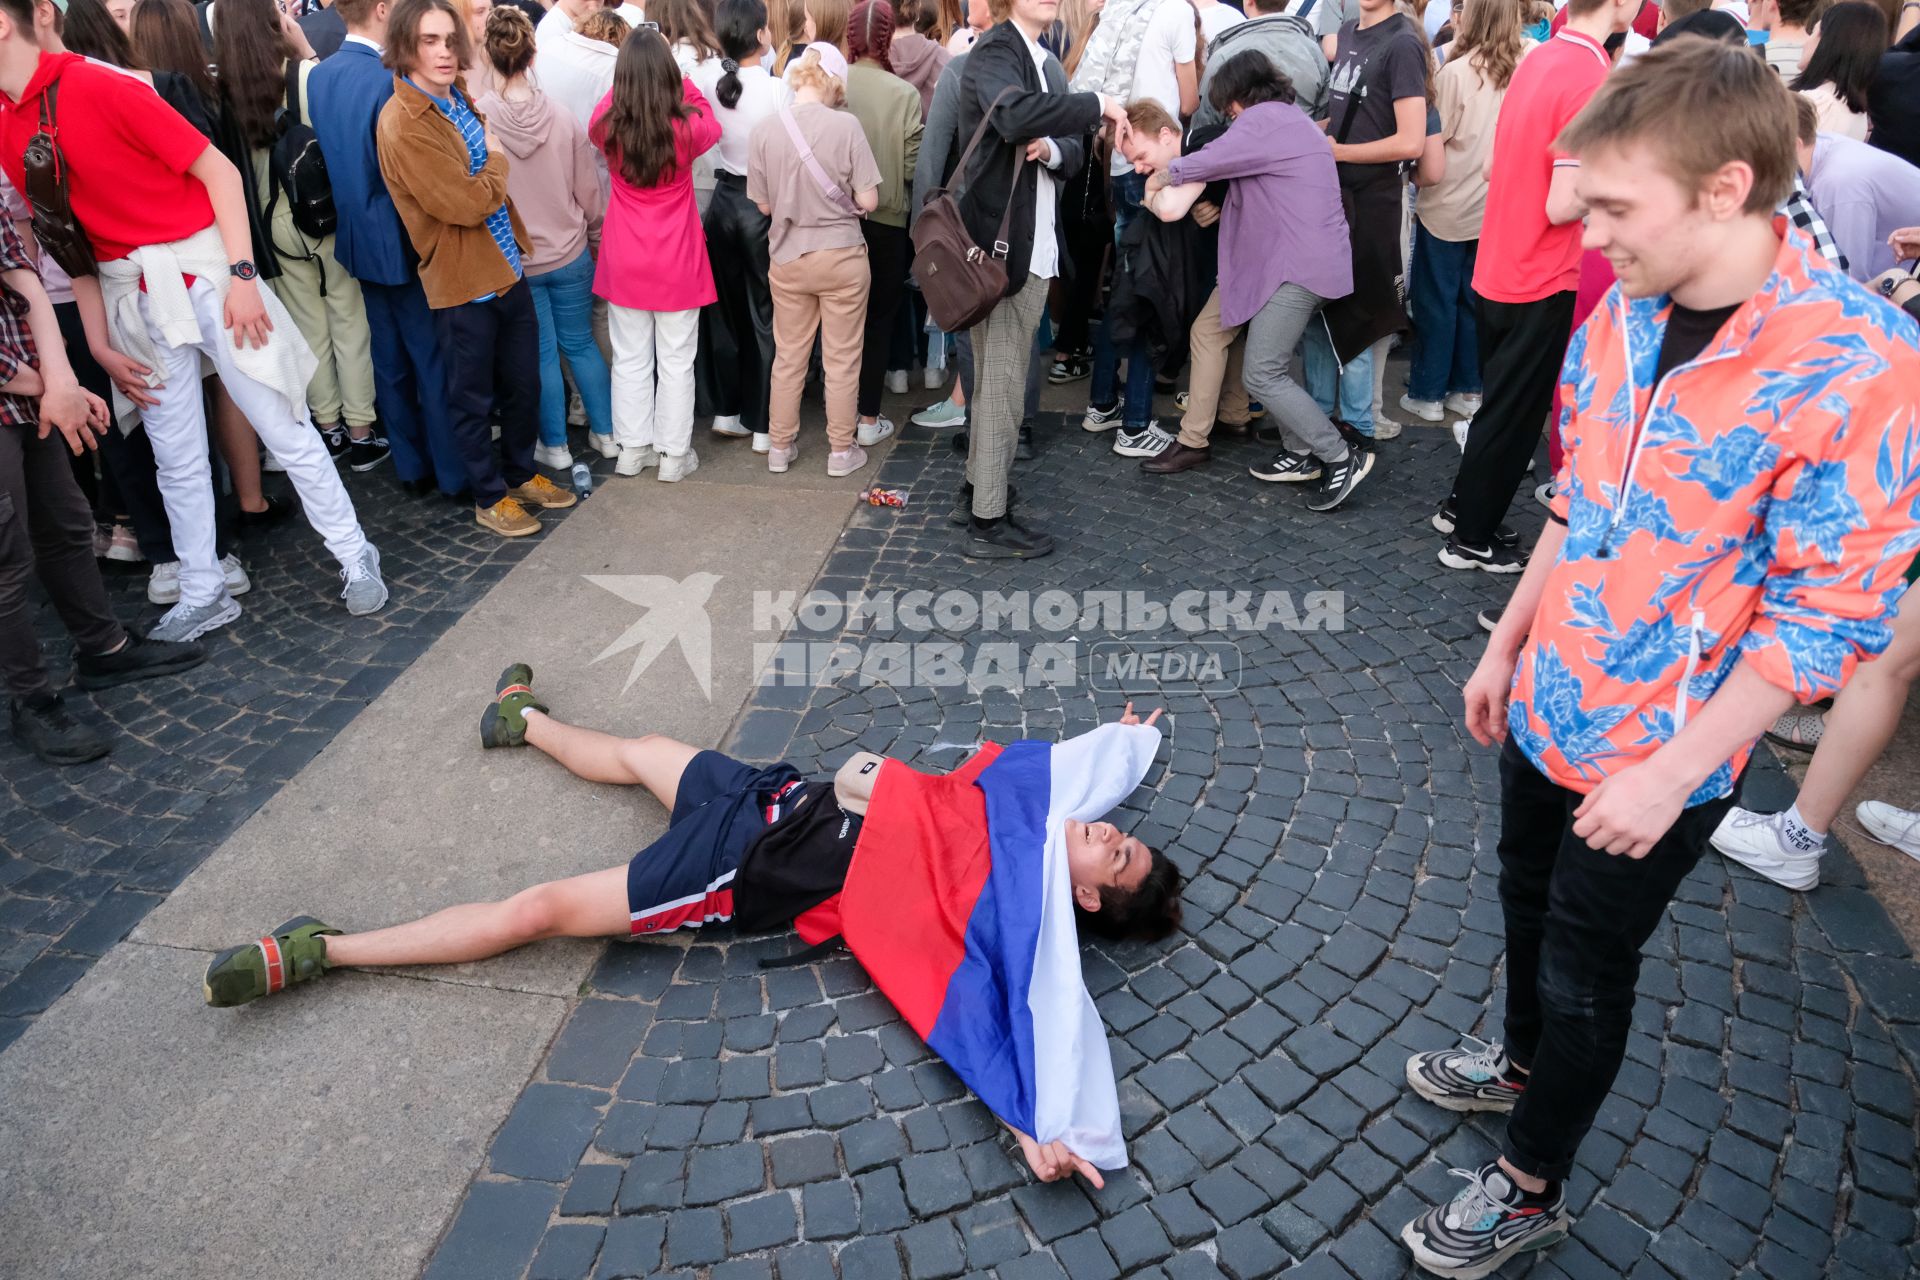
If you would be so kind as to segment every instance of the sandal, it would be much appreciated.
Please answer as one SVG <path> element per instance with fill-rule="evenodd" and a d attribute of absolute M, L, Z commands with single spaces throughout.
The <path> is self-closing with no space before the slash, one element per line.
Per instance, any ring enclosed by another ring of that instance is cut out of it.
<path fill-rule="evenodd" d="M 1780 716 L 1763 736 L 1777 745 L 1799 751 L 1810 752 L 1815 750 L 1823 737 L 1825 726 L 1825 715 L 1818 712 L 1791 711 Z"/>
<path fill-rule="evenodd" d="M 203 980 L 204 1001 L 211 1007 L 236 1007 L 278 992 L 285 986 L 314 979 L 328 970 L 324 937 L 342 933 L 310 916 L 299 916 L 286 922 L 259 940 L 220 951 L 210 962 Z"/>

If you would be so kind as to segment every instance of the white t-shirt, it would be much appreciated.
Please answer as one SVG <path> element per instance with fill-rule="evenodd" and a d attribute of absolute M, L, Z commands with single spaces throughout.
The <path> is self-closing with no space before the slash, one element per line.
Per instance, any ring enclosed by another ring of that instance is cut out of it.
<path fill-rule="evenodd" d="M 611 89 L 619 50 L 611 45 L 579 35 L 565 22 L 564 29 L 547 42 L 538 44 L 534 64 L 534 75 L 540 87 L 551 99 L 574 115 L 584 130 L 589 128 L 594 110 Z M 555 12 L 561 12 L 557 5 L 541 23 L 542 30 Z"/>
<path fill-rule="evenodd" d="M 709 58 L 698 65 L 690 78 L 707 98 L 722 132 L 713 156 L 716 169 L 743 177 L 747 175 L 750 139 L 757 125 L 777 112 L 782 100 L 782 86 L 758 63 L 743 65 L 738 72 L 741 88 L 740 98 L 733 108 L 723 107 L 718 96 L 718 82 L 723 77 L 718 58 Z"/>
<path fill-rule="evenodd" d="M 1033 244 L 1029 267 L 1030 274 L 1048 280 L 1055 278 L 1059 272 L 1057 235 L 1055 230 L 1057 215 L 1057 198 L 1051 168 L 1058 163 L 1058 150 L 1055 146 L 1048 163 L 1038 167 L 1036 189 L 1036 212 Z M 1020 34 L 1028 48 L 1040 77 L 1043 92 L 1047 92 L 1046 65 L 1050 54 L 1022 30 Z M 1183 8 L 1187 0 L 1178 0 Z"/>
<path fill-rule="evenodd" d="M 1246 21 L 1245 15 L 1240 11 L 1225 3 L 1217 3 L 1200 11 L 1200 21 L 1205 39 L 1209 45 L 1222 33 L 1232 27 Z"/>
<path fill-rule="evenodd" d="M 1162 0 L 1150 19 L 1141 44 L 1128 102 L 1152 98 L 1165 108 L 1176 120 L 1180 118 L 1180 90 L 1175 65 L 1193 65 L 1195 58 L 1194 10 L 1188 0 Z M 1109 173 L 1116 176 L 1132 172 L 1132 166 L 1116 147 Z"/>
<path fill-rule="evenodd" d="M 543 51 L 564 34 L 574 32 L 574 22 L 559 3 L 554 3 L 536 25 L 536 49 Z"/>

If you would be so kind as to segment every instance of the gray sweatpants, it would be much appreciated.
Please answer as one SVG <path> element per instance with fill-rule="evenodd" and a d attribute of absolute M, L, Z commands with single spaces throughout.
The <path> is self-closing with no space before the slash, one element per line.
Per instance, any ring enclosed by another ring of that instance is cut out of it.
<path fill-rule="evenodd" d="M 1289 283 L 1282 286 L 1248 323 L 1243 378 L 1249 396 L 1262 402 L 1279 426 L 1284 447 L 1292 453 L 1310 453 L 1329 463 L 1346 458 L 1348 450 L 1343 437 L 1307 391 L 1291 377 L 1290 366 L 1306 324 L 1326 301 L 1300 285 Z"/>

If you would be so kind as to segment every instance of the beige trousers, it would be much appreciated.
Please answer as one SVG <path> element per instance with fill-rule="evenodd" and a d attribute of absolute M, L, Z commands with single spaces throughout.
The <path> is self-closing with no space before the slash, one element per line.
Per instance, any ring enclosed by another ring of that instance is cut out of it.
<path fill-rule="evenodd" d="M 845 452 L 854 443 L 866 307 L 871 284 L 865 244 L 844 248 L 815 250 L 786 263 L 771 263 L 769 275 L 776 352 L 770 380 L 769 431 L 773 445 L 791 448 L 798 435 L 801 397 L 806 382 L 815 333 L 820 337 L 824 372 L 828 438 L 832 452 Z"/>
<path fill-rule="evenodd" d="M 1221 325 L 1220 293 L 1216 286 L 1190 330 L 1190 352 L 1189 401 L 1178 432 L 1179 443 L 1190 448 L 1207 448 L 1216 418 L 1243 426 L 1250 418 L 1249 398 L 1241 377 L 1245 346 L 1244 326 L 1228 329 Z"/>

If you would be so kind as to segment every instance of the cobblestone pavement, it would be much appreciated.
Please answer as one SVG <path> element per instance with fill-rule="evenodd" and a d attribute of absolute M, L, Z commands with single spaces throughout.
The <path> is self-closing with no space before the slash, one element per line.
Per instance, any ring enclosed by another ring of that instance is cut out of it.
<path fill-rule="evenodd" d="M 904 441 L 881 478 L 914 489 L 909 508 L 861 512 L 817 585 L 844 588 L 1139 590 L 1164 603 L 1181 589 L 1345 591 L 1345 630 L 1231 634 L 1247 664 L 1236 689 L 1169 689 L 1165 763 L 1120 817 L 1191 872 L 1185 930 L 1164 945 L 1085 948 L 1085 976 L 1109 1027 L 1134 1165 L 1100 1190 L 1033 1184 L 986 1112 L 900 1021 L 849 959 L 763 973 L 756 961 L 793 946 L 789 939 L 615 944 L 508 1121 L 427 1272 L 433 1278 L 710 1275 L 714 1280 L 998 1276 L 1006 1280 L 1292 1276 L 1368 1280 L 1409 1274 L 1398 1227 L 1460 1185 L 1447 1171 L 1490 1159 L 1497 1129 L 1409 1097 L 1401 1074 L 1407 1053 L 1497 1031 L 1502 948 L 1492 849 L 1497 819 L 1496 761 L 1457 726 L 1459 690 L 1479 649 L 1472 614 L 1503 591 L 1487 578 L 1439 571 L 1427 519 L 1455 465 L 1440 432 L 1409 432 L 1345 511 L 1326 519 L 1306 514 L 1297 494 L 1244 477 L 1253 444 L 1226 444 L 1212 469 L 1150 484 L 1098 438 L 1056 427 L 1017 477 L 1023 505 L 1059 537 L 1061 551 L 1044 562 L 975 564 L 958 557 L 944 517 L 959 467 L 943 444 Z M 1917 1270 L 1914 1063 L 1920 1059 L 1920 979 L 1905 946 L 1843 852 L 1819 892 L 1796 898 L 1707 855 L 1649 947 L 1627 1060 L 1568 1187 L 1578 1221 L 1571 1241 L 1507 1270 L 1544 1278 L 1897 1277 Z M 738 754 L 823 770 L 861 748 L 948 768 L 979 740 L 1067 736 L 1115 715 L 1122 695 L 1075 689 L 843 688 L 762 690 L 732 744 Z M 1748 799 L 1783 805 L 1785 781 L 1769 760 L 1750 778 Z M 1083 647 L 1112 633 L 1075 628 Z"/>
<path fill-rule="evenodd" d="M 209 636 L 210 661 L 190 673 L 69 698 L 79 717 L 107 726 L 116 742 L 112 754 L 93 764 L 64 768 L 48 767 L 0 735 L 0 1051 L 12 1041 L 398 676 L 539 540 L 502 540 L 474 526 L 469 508 L 439 496 L 409 497 L 384 467 L 361 476 L 342 470 L 368 536 L 379 548 L 392 600 L 380 614 L 354 619 L 343 610 L 339 567 L 300 515 L 242 540 L 237 549 L 254 583 L 241 620 Z M 164 611 L 144 598 L 150 566 L 103 566 L 115 610 L 125 624 L 150 625 Z M 71 643 L 49 607 L 42 606 L 39 629 L 56 681 L 70 666 Z M 268 476 L 269 494 L 290 494 L 285 478 Z"/>

